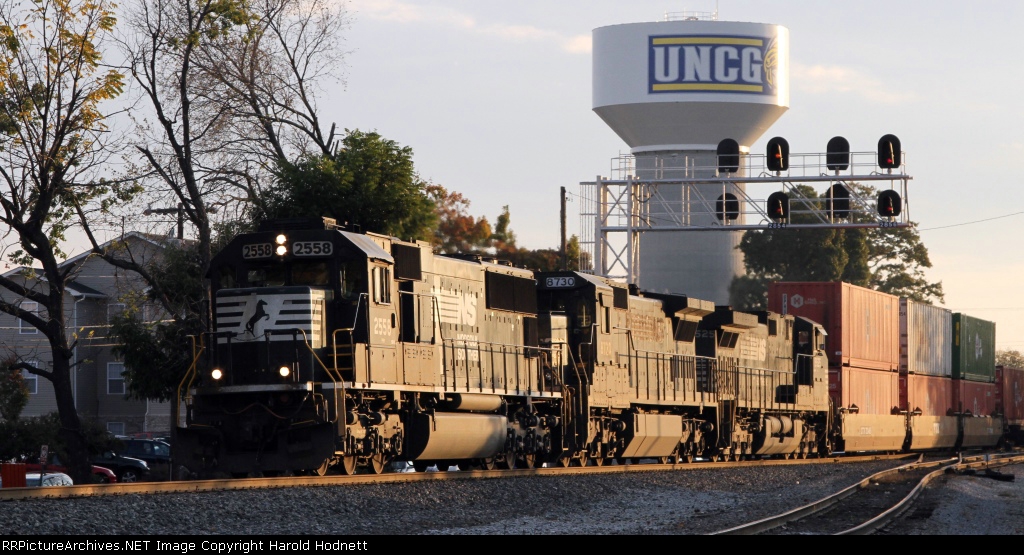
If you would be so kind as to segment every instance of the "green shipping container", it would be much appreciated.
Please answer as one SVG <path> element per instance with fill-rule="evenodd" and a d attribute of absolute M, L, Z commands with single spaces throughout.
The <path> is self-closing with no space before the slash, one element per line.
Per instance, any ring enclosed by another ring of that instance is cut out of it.
<path fill-rule="evenodd" d="M 953 363 L 952 374 L 954 379 L 960 379 L 978 382 L 995 382 L 995 323 L 978 319 L 961 313 L 953 313 L 953 320 L 952 360 Z"/>

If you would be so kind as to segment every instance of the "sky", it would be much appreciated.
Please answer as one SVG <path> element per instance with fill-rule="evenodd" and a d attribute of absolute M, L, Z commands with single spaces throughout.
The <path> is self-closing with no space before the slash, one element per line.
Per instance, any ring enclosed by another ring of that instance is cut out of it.
<path fill-rule="evenodd" d="M 853 151 L 874 151 L 881 135 L 892 133 L 901 139 L 906 172 L 912 177 L 906 207 L 933 262 L 927 278 L 942 282 L 946 308 L 996 323 L 997 348 L 1024 351 L 1024 228 L 1024 184 L 1016 162 L 1024 157 L 1024 103 L 1019 95 L 1024 85 L 1018 38 L 1024 3 L 997 1 L 971 8 L 961 2 L 863 0 L 858 2 L 708 0 L 691 2 L 585 0 L 490 2 L 464 0 L 354 0 L 349 3 L 351 25 L 345 34 L 347 54 L 343 83 L 330 89 L 326 116 L 341 128 L 371 130 L 412 149 L 419 175 L 469 198 L 471 213 L 494 221 L 507 204 L 520 247 L 556 248 L 560 240 L 560 186 L 574 192 L 580 183 L 611 172 L 612 160 L 630 149 L 592 110 L 590 35 L 595 28 L 616 24 L 664 20 L 666 12 L 718 12 L 718 20 L 779 24 L 790 31 L 790 108 L 750 149 L 761 154 L 772 136 L 786 137 L 794 153 L 824 152 L 827 141 L 838 134 L 848 139 Z M 573 234 L 577 209 L 571 198 L 567 208 L 569 232 Z"/>
<path fill-rule="evenodd" d="M 749 150 L 762 154 L 771 136 L 786 137 L 793 153 L 821 153 L 832 136 L 845 136 L 856 153 L 874 151 L 880 136 L 892 133 L 901 139 L 906 173 L 912 176 L 905 206 L 933 262 L 926 277 L 943 285 L 946 308 L 996 323 L 996 348 L 1024 351 L 1024 286 L 1024 183 L 1015 161 L 1024 158 L 1023 64 L 1019 54 L 1019 23 L 1024 20 L 1024 3 L 1000 0 L 977 7 L 943 1 L 864 0 L 844 3 L 803 0 L 702 0 L 683 3 L 649 0 L 583 0 L 488 2 L 476 0 L 346 0 L 350 23 L 342 37 L 347 56 L 335 72 L 341 79 L 320 91 L 321 119 L 342 129 L 373 131 L 410 149 L 420 177 L 466 196 L 471 214 L 494 222 L 507 205 L 519 247 L 556 249 L 560 241 L 560 187 L 570 192 L 567 214 L 568 233 L 577 233 L 579 202 L 572 195 L 583 182 L 612 174 L 613 160 L 630 149 L 592 110 L 591 31 L 607 25 L 664 20 L 666 12 L 718 12 L 718 20 L 778 24 L 790 33 L 790 102 L 788 110 Z"/>

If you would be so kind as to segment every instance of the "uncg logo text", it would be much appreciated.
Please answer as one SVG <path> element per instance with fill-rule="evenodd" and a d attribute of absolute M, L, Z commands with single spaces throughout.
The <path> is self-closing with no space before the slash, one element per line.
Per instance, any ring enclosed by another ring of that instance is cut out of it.
<path fill-rule="evenodd" d="M 706 36 L 651 36 L 649 40 L 649 93 L 701 92 L 733 92 L 763 94 L 775 93 L 776 74 L 778 67 L 777 46 L 774 39 L 750 37 Z"/>

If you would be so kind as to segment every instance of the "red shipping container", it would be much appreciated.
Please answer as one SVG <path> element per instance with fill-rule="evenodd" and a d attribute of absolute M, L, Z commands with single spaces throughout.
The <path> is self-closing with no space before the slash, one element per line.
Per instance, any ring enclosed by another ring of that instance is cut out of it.
<path fill-rule="evenodd" d="M 968 412 L 975 416 L 991 416 L 997 412 L 998 396 L 998 388 L 996 383 L 977 382 L 968 380 L 954 379 L 954 406 L 957 412 Z"/>
<path fill-rule="evenodd" d="M 998 412 L 1004 415 L 1007 425 L 1014 426 L 1024 425 L 1024 369 L 1001 366 L 996 366 L 997 404 Z"/>
<path fill-rule="evenodd" d="M 0 466 L 0 484 L 4 488 L 23 487 L 27 487 L 26 478 L 26 464 L 22 463 L 2 463 Z"/>
<path fill-rule="evenodd" d="M 834 405 L 852 412 L 855 407 L 858 414 L 867 415 L 891 415 L 899 402 L 899 373 L 852 367 L 829 367 L 829 389 Z"/>
<path fill-rule="evenodd" d="M 774 282 L 769 285 L 768 304 L 769 311 L 806 317 L 823 325 L 827 333 L 826 350 L 830 364 L 896 372 L 900 364 L 900 301 L 899 297 L 841 282 Z"/>
<path fill-rule="evenodd" d="M 907 409 L 911 411 L 921 410 L 920 414 L 926 416 L 946 416 L 952 413 L 954 405 L 954 382 L 951 377 L 934 376 L 919 374 L 910 374 L 906 376 L 907 390 Z"/>

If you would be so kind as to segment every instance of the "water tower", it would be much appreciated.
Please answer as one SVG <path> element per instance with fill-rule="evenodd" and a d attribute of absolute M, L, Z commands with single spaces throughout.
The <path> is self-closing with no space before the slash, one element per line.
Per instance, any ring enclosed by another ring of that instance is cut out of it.
<path fill-rule="evenodd" d="M 781 25 L 719 21 L 713 16 L 666 17 L 666 21 L 612 25 L 593 30 L 593 111 L 630 146 L 636 179 L 663 182 L 655 188 L 661 206 L 687 207 L 689 198 L 714 198 L 723 194 L 721 185 L 671 185 L 672 179 L 716 177 L 718 144 L 724 139 L 735 139 L 743 153 L 789 108 L 789 31 Z M 742 253 L 737 248 L 742 231 L 703 231 L 681 230 L 678 221 L 681 216 L 691 229 L 715 218 L 714 213 L 705 211 L 680 214 L 651 205 L 644 219 L 650 230 L 639 235 L 636 282 L 644 290 L 681 293 L 723 304 L 728 303 L 728 286 L 734 276 L 744 274 Z"/>

